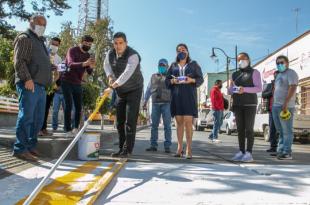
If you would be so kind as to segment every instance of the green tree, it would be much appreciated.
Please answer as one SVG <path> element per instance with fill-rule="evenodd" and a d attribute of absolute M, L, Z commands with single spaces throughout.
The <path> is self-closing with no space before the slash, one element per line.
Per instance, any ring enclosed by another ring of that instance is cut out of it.
<path fill-rule="evenodd" d="M 106 18 L 104 19 L 100 19 L 98 20 L 94 23 L 89 23 L 85 32 L 85 34 L 91 35 L 94 39 L 94 45 L 91 51 L 90 52 L 94 53 L 96 58 L 96 65 L 92 78 L 93 83 L 100 85 L 100 82 L 105 83 L 103 84 L 107 85 L 107 79 L 105 75 L 105 73 L 103 69 L 103 63 L 107 53 L 111 48 L 112 46 L 112 41 L 113 31 L 111 25 L 111 20 L 110 18 Z"/>
<path fill-rule="evenodd" d="M 72 22 L 66 22 L 62 24 L 62 28 L 60 34 L 59 33 L 59 37 L 61 40 L 61 44 L 58 53 L 62 59 L 64 59 L 69 48 L 70 48 L 75 45 L 76 45 L 76 40 L 74 36 L 74 29 L 72 25 Z"/>
<path fill-rule="evenodd" d="M 13 45 L 13 41 L 14 40 L 1 37 L 0 38 L 0 79 L 2 80 L 6 80 L 7 84 L 7 89 L 11 89 L 14 93 L 15 90 L 14 83 L 14 74 L 13 55 L 13 49 L 14 51 Z M 12 32 L 11 31 L 13 39 L 16 35 L 16 32 Z"/>
<path fill-rule="evenodd" d="M 95 109 L 97 97 L 99 96 L 99 88 L 98 86 L 93 84 L 94 83 L 86 83 L 82 85 L 83 93 L 83 105 L 84 111 L 88 111 L 93 110 Z"/>
<path fill-rule="evenodd" d="M 13 18 L 17 17 L 24 21 L 30 19 L 28 18 L 32 15 L 31 14 L 36 12 L 38 13 L 47 14 L 47 18 L 52 11 L 55 15 L 62 15 L 64 10 L 67 9 L 72 8 L 67 4 L 67 0 L 34 0 L 28 1 L 32 5 L 32 9 L 29 11 L 26 10 L 25 1 L 21 0 L 0 0 L 0 34 L 4 37 L 8 37 L 8 38 L 12 35 L 7 31 L 14 29 L 14 26 L 10 25 L 7 21 L 7 19 Z"/>

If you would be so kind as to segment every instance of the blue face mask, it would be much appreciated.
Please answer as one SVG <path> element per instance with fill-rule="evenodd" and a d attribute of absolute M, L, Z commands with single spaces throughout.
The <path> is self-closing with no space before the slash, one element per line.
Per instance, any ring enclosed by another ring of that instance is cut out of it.
<path fill-rule="evenodd" d="M 179 52 L 181 53 L 178 53 L 177 58 L 180 60 L 184 60 L 186 58 L 187 54 L 183 52 Z"/>
<path fill-rule="evenodd" d="M 277 66 L 277 70 L 280 72 L 284 72 L 286 70 L 286 66 L 283 64 L 278 64 Z"/>
<path fill-rule="evenodd" d="M 158 68 L 158 72 L 161 74 L 166 74 L 167 70 L 165 66 L 159 66 Z"/>

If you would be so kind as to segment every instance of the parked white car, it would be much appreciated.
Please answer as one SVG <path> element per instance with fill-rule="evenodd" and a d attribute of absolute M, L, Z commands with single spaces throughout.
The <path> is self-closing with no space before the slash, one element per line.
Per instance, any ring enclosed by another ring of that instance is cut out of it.
<path fill-rule="evenodd" d="M 210 109 L 206 109 L 208 108 L 199 110 L 198 115 L 198 119 L 196 121 L 195 127 L 197 131 L 202 131 L 206 128 L 208 128 L 207 123 L 207 115 L 208 117 L 210 113 Z"/>
<path fill-rule="evenodd" d="M 232 133 L 237 131 L 236 122 L 235 117 L 233 112 L 229 111 L 228 112 L 224 114 L 224 117 L 222 126 L 220 128 L 220 132 L 224 132 L 228 135 L 231 135 Z"/>
<path fill-rule="evenodd" d="M 310 116 L 308 115 L 296 114 L 295 112 L 294 116 L 293 127 L 294 139 L 297 140 L 302 143 L 308 143 L 310 139 Z M 268 142 L 269 140 L 269 129 L 270 131 L 269 124 L 269 114 L 264 112 L 263 110 L 259 109 L 261 107 L 258 107 L 256 117 L 255 116 L 254 132 L 258 135 L 263 135 L 265 141 Z"/>

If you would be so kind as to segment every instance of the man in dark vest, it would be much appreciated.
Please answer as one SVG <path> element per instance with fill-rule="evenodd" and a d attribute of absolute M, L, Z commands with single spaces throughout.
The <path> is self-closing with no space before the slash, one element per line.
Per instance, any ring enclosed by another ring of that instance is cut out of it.
<path fill-rule="evenodd" d="M 14 57 L 15 79 L 16 87 L 19 98 L 19 112 L 16 125 L 16 140 L 14 147 L 13 155 L 19 158 L 27 160 L 36 161 L 39 154 L 36 149 L 37 139 L 37 135 L 43 124 L 45 110 L 46 96 L 46 87 L 50 85 L 52 80 L 51 76 L 52 67 L 47 49 L 43 40 L 43 36 L 47 23 L 45 17 L 40 15 L 36 15 L 30 18 L 30 28 L 18 35 L 14 42 Z"/>
<path fill-rule="evenodd" d="M 104 69 L 109 81 L 109 86 L 114 89 L 115 89 L 118 97 L 116 108 L 117 128 L 119 136 L 119 151 L 112 154 L 112 157 L 128 157 L 132 153 L 135 141 L 136 128 L 140 105 L 140 102 L 143 89 L 143 77 L 141 72 L 140 63 L 141 59 L 138 53 L 133 49 L 127 45 L 127 39 L 125 33 L 119 32 L 114 35 L 113 40 L 114 49 L 109 52 L 104 63 Z"/>
<path fill-rule="evenodd" d="M 167 59 L 160 59 L 158 65 L 158 72 L 152 75 L 151 79 L 146 91 L 145 96 L 143 108 L 146 109 L 148 100 L 152 95 L 152 110 L 151 117 L 152 121 L 151 136 L 151 146 L 145 150 L 148 151 L 157 151 L 158 143 L 158 128 L 161 115 L 163 119 L 165 138 L 164 147 L 166 153 L 170 153 L 171 139 L 171 114 L 170 110 L 171 94 L 170 89 L 167 88 L 165 83 L 167 70 L 169 67 Z"/>

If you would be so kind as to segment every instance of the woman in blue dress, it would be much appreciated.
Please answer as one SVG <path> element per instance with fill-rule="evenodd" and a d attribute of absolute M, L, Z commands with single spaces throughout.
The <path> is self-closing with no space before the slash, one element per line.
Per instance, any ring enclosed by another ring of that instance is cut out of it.
<path fill-rule="evenodd" d="M 171 65 L 168 71 L 166 81 L 167 85 L 171 90 L 171 94 L 172 98 L 171 103 L 171 113 L 172 117 L 175 117 L 177 125 L 177 130 L 178 146 L 176 154 L 173 156 L 178 157 L 183 157 L 183 143 L 184 129 L 186 133 L 186 158 L 191 160 L 192 156 L 192 140 L 193 130 L 192 126 L 193 118 L 198 116 L 198 112 L 197 93 L 197 89 L 203 82 L 203 75 L 200 67 L 196 61 L 192 61 L 189 54 L 188 47 L 184 44 L 179 44 L 176 49 L 177 55 L 176 62 Z"/>

